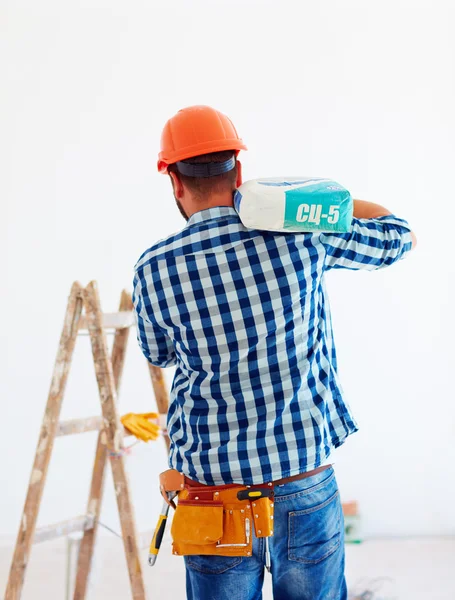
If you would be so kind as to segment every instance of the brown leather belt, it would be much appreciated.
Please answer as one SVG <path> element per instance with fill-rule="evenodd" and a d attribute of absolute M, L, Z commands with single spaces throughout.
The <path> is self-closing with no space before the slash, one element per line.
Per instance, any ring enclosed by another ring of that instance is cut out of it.
<path fill-rule="evenodd" d="M 282 485 L 306 478 L 317 474 L 330 468 L 332 465 L 328 464 L 328 465 L 321 466 L 311 471 L 307 472 L 301 473 L 297 475 L 281 479 L 273 482 L 273 486 Z"/>
<path fill-rule="evenodd" d="M 270 483 L 256 484 L 247 487 L 262 487 L 270 485 L 275 486 L 282 485 L 310 477 L 319 473 L 331 467 L 331 464 L 327 465 L 321 466 L 311 471 L 305 472 L 292 476 L 274 481 Z M 214 487 L 189 479 L 188 477 L 184 476 L 185 485 L 192 487 Z M 222 487 L 235 487 L 240 486 L 243 484 L 228 484 Z M 222 486 L 215 486 L 220 487 Z"/>

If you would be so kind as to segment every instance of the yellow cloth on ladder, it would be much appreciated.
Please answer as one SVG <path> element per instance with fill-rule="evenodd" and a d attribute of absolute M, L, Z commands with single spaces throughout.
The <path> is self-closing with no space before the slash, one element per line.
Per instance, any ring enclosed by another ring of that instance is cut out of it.
<path fill-rule="evenodd" d="M 128 413 L 120 418 L 121 422 L 126 429 L 137 438 L 146 442 L 157 439 L 159 437 L 160 427 L 158 423 L 159 417 L 158 413 L 144 413 L 140 414 L 134 413 Z"/>

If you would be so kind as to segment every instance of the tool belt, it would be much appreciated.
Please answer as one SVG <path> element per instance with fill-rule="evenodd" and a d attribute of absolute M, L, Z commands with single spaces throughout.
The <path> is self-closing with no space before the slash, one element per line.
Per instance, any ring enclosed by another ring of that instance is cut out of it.
<path fill-rule="evenodd" d="M 235 484 L 219 486 L 209 486 L 193 482 L 173 469 L 160 474 L 160 489 L 165 501 L 176 509 L 172 524 L 171 533 L 173 541 L 173 554 L 181 555 L 252 556 L 253 526 L 256 537 L 268 537 L 273 535 L 273 497 L 274 492 L 272 483 L 249 487 Z M 177 507 L 168 497 L 168 492 L 178 492 L 178 502 Z"/>
<path fill-rule="evenodd" d="M 171 532 L 173 540 L 173 554 L 181 555 L 252 556 L 253 527 L 256 538 L 267 538 L 273 535 L 274 501 L 274 487 L 310 476 L 330 467 L 326 464 L 312 471 L 265 484 L 246 486 L 236 484 L 217 486 L 208 486 L 191 480 L 175 470 L 168 470 L 160 475 L 160 491 L 167 504 L 175 509 Z M 171 499 L 178 495 L 178 506 Z"/>

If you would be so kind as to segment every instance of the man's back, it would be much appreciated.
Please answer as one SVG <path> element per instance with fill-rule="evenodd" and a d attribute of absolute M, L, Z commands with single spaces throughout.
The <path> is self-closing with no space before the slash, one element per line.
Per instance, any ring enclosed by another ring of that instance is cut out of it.
<path fill-rule="evenodd" d="M 143 254 L 136 266 L 134 299 L 138 316 L 139 340 L 147 359 L 159 366 L 177 365 L 167 423 L 171 441 L 170 465 L 193 479 L 210 484 L 238 482 L 248 484 L 274 480 L 312 470 L 325 462 L 333 448 L 341 445 L 347 436 L 356 430 L 356 424 L 343 398 L 337 373 L 329 307 L 324 286 L 324 272 L 330 268 L 373 269 L 396 262 L 411 246 L 409 229 L 406 223 L 392 216 L 368 221 L 354 220 L 350 234 L 276 234 L 245 229 L 232 207 L 217 207 L 193 214 L 183 232 L 157 244 Z"/>

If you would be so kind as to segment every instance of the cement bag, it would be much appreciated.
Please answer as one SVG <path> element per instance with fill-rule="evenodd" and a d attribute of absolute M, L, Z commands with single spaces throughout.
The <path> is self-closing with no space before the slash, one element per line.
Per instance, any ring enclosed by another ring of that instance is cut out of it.
<path fill-rule="evenodd" d="M 251 180 L 243 183 L 235 193 L 234 198 L 234 206 L 243 224 L 246 228 L 282 232 L 346 232 L 350 229 L 353 213 L 353 203 L 350 193 L 344 188 L 330 179 L 295 177 Z"/>

